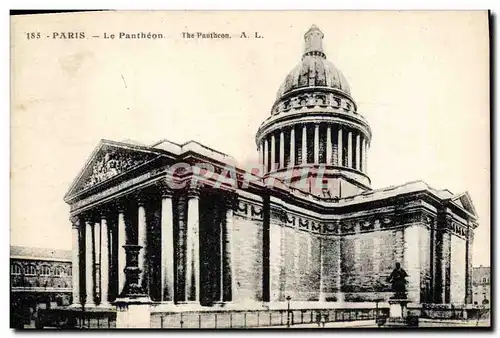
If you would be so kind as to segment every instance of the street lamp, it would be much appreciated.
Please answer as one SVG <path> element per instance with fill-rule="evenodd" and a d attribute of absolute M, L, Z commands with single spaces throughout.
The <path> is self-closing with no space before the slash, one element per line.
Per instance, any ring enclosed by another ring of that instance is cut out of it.
<path fill-rule="evenodd" d="M 290 327 L 290 302 L 291 298 L 292 297 L 288 296 L 286 298 L 288 304 L 287 305 L 287 327 Z"/>

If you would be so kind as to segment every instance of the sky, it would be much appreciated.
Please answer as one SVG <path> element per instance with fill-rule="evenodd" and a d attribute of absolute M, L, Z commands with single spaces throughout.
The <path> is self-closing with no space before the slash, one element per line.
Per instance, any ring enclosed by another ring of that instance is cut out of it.
<path fill-rule="evenodd" d="M 342 71 L 349 83 L 359 111 L 370 123 L 373 135 L 368 157 L 368 172 L 374 189 L 422 179 L 435 189 L 448 189 L 454 193 L 470 192 L 481 223 L 475 234 L 473 265 L 490 265 L 489 54 L 487 12 L 294 12 L 177 12 L 91 13 L 15 17 L 11 23 L 11 68 L 11 245 L 17 245 L 71 249 L 71 225 L 69 221 L 69 206 L 64 203 L 63 196 L 101 139 L 132 140 L 149 145 L 162 138 L 181 143 L 194 140 L 232 156 L 241 163 L 257 161 L 255 134 L 261 122 L 269 115 L 279 87 L 289 71 L 300 62 L 303 50 L 303 34 L 315 23 L 325 34 L 323 45 L 328 59 Z M 165 39 L 147 40 L 103 39 L 104 33 L 108 34 L 148 32 L 165 34 Z M 183 39 L 182 32 L 229 33 L 232 39 Z M 85 32 L 86 39 L 53 39 L 54 33 Z M 41 32 L 41 39 L 27 39 L 26 32 Z M 261 38 L 240 39 L 241 31 L 253 37 L 256 31 Z"/>

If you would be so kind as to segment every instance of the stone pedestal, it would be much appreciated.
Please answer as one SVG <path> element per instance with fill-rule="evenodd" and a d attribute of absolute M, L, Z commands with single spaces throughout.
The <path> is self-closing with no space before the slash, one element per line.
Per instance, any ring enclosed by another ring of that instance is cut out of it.
<path fill-rule="evenodd" d="M 117 299 L 115 303 L 117 311 L 116 314 L 116 328 L 135 328 L 139 329 L 150 328 L 151 315 L 150 310 L 150 305 L 151 301 L 146 297 L 142 298 L 130 299 L 127 298 Z"/>
<path fill-rule="evenodd" d="M 124 246 L 126 254 L 126 265 L 125 272 L 126 280 L 124 289 L 121 298 L 116 299 L 115 303 L 117 311 L 117 315 L 116 328 L 150 328 L 150 309 L 151 301 L 145 292 L 141 284 L 141 270 L 138 265 L 139 261 L 139 256 L 142 246 L 129 244 Z"/>
<path fill-rule="evenodd" d="M 392 300 L 389 300 L 390 310 L 389 318 L 401 318 L 406 317 L 407 311 L 407 304 L 410 302 L 406 299 L 396 299 Z"/>
<path fill-rule="evenodd" d="M 411 301 L 408 299 L 391 299 L 389 301 L 390 309 L 389 318 L 387 319 L 386 326 L 393 327 L 418 327 L 418 316 L 413 315 L 408 313 L 408 305 Z"/>

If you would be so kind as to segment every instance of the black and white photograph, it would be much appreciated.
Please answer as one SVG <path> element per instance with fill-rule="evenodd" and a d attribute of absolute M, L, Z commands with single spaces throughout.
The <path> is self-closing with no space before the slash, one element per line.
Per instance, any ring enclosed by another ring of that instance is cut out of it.
<path fill-rule="evenodd" d="M 491 329 L 490 142 L 490 14 L 487 10 L 449 11 L 116 11 L 111 10 L 10 15 L 11 150 L 10 175 L 10 328 L 20 330 L 65 329 L 217 329 L 362 329 L 431 328 Z"/>

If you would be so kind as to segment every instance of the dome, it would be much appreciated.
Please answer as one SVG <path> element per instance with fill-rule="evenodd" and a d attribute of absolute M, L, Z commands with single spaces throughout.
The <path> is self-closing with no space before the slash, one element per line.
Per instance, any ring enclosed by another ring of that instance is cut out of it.
<path fill-rule="evenodd" d="M 278 178 L 291 185 L 304 181 L 304 177 L 312 178 L 310 182 L 300 188 L 320 197 L 331 196 L 341 197 L 359 193 L 370 188 L 370 179 L 367 174 L 366 167 L 367 154 L 371 138 L 371 130 L 369 124 L 359 112 L 350 92 L 350 87 L 344 75 L 327 59 L 322 46 L 324 34 L 314 25 L 304 34 L 304 50 L 300 63 L 294 67 L 286 77 L 277 94 L 276 100 L 271 108 L 270 115 L 261 124 L 256 134 L 256 142 L 264 174 Z M 321 188 L 312 183 L 321 178 L 323 184 Z M 306 170 L 310 170 L 305 177 Z"/>
<path fill-rule="evenodd" d="M 314 25 L 304 34 L 305 44 L 305 50 L 301 61 L 286 77 L 277 94 L 277 100 L 289 92 L 297 89 L 311 87 L 322 87 L 334 89 L 345 93 L 350 96 L 350 87 L 345 77 L 331 62 L 326 59 L 322 46 L 323 33 Z"/>
<path fill-rule="evenodd" d="M 344 75 L 329 61 L 319 56 L 308 55 L 303 58 L 301 63 L 296 66 L 286 77 L 277 94 L 277 100 L 289 92 L 300 88 L 313 87 L 324 87 L 336 89 L 350 95 L 350 87 Z"/>

